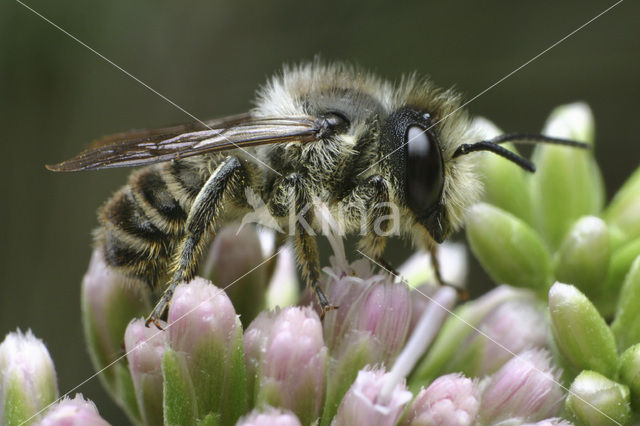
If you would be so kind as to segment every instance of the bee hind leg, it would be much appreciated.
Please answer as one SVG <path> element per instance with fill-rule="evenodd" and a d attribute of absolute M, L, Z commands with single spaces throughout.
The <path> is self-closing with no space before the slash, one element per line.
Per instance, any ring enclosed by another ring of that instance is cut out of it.
<path fill-rule="evenodd" d="M 153 309 L 146 321 L 147 327 L 152 323 L 159 327 L 159 320 L 164 314 L 179 283 L 191 280 L 195 275 L 201 255 L 212 235 L 216 231 L 222 209 L 226 203 L 233 202 L 242 205 L 246 204 L 245 189 L 251 180 L 249 165 L 242 162 L 236 157 L 227 157 L 216 169 L 206 182 L 196 197 L 188 215 L 185 230 L 186 235 L 178 246 L 175 259 L 173 276 L 170 283 Z"/>

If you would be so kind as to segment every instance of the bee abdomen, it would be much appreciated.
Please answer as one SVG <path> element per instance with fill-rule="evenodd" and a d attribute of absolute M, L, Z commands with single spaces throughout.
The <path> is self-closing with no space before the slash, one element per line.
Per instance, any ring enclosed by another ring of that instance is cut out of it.
<path fill-rule="evenodd" d="M 132 193 L 136 201 L 144 211 L 153 225 L 167 234 L 173 237 L 178 236 L 182 234 L 184 225 L 187 219 L 188 214 L 170 190 L 162 175 L 162 170 L 158 167 L 150 167 L 141 170 L 130 177 L 130 184 Z"/>
<path fill-rule="evenodd" d="M 102 225 L 97 234 L 98 244 L 103 244 L 106 263 L 127 274 L 143 280 L 154 288 L 162 277 L 168 273 L 171 257 L 183 235 L 189 209 L 204 182 L 202 163 L 177 161 L 145 167 L 135 172 L 129 177 L 129 183 L 118 191 L 99 212 L 99 219 Z"/>

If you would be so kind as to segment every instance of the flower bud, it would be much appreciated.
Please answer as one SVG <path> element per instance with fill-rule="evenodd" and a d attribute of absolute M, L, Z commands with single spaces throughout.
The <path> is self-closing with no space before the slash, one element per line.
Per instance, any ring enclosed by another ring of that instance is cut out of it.
<path fill-rule="evenodd" d="M 573 223 L 581 216 L 599 214 L 604 201 L 604 187 L 602 178 L 591 151 L 557 145 L 539 144 L 534 148 L 533 161 L 537 168 L 536 172 L 531 178 L 532 203 L 540 232 L 552 249 L 557 249 Z M 593 118 L 589 107 L 583 103 L 575 103 L 556 108 L 552 113 L 543 131 L 545 135 L 581 141 L 593 145 Z"/>
<path fill-rule="evenodd" d="M 426 389 L 422 389 L 411 404 L 403 421 L 403 425 L 407 426 L 434 425 L 455 425 L 462 426 L 475 424 L 476 417 L 480 406 L 480 392 L 476 383 L 460 374 L 449 374 L 438 378 Z"/>
<path fill-rule="evenodd" d="M 351 267 L 361 270 L 357 276 L 336 274 L 340 271 L 334 268 L 336 275 L 327 285 L 327 297 L 341 309 L 328 312 L 324 320 L 324 336 L 333 360 L 329 365 L 326 401 L 321 424 L 326 424 L 334 416 L 343 397 L 361 369 L 368 365 L 383 364 L 389 367 L 405 344 L 412 319 L 412 299 L 424 297 L 416 293 L 416 297 L 411 297 L 412 291 L 402 283 L 394 283 L 389 275 L 372 275 L 367 266 L 354 262 Z"/>
<path fill-rule="evenodd" d="M 251 325 L 247 331 L 248 349 L 245 360 L 249 366 L 259 364 L 259 375 L 255 384 L 257 390 L 256 406 L 269 405 L 287 408 L 294 412 L 303 424 L 309 424 L 319 417 L 324 398 L 327 351 L 322 338 L 322 326 L 316 313 L 310 308 L 289 307 L 277 312 L 271 320 L 261 315 L 256 320 L 262 324 Z M 264 329 L 270 325 L 270 329 L 265 333 Z"/>
<path fill-rule="evenodd" d="M 566 403 L 566 409 L 579 424 L 590 425 L 609 425 L 613 423 L 622 424 L 627 424 L 631 417 L 629 388 L 613 381 L 596 372 L 590 371 L 583 371 L 576 378 L 570 388 Z"/>
<path fill-rule="evenodd" d="M 636 343 L 640 343 L 640 324 L 638 321 L 638 306 L 640 306 L 640 254 L 633 263 L 626 277 L 621 291 L 618 297 L 618 304 L 615 319 L 610 328 L 615 335 L 619 350 L 623 350 Z"/>
<path fill-rule="evenodd" d="M 463 344 L 450 368 L 454 370 L 464 371 L 468 375 L 476 377 L 494 373 L 515 354 L 519 353 L 526 349 L 545 348 L 547 338 L 547 328 L 545 322 L 545 317 L 541 306 L 532 294 L 527 295 L 523 294 L 521 298 L 510 300 L 500 305 L 478 324 L 478 328 L 482 333 L 474 332 L 471 338 Z"/>
<path fill-rule="evenodd" d="M 245 325 L 248 325 L 263 308 L 265 304 L 264 296 L 267 284 L 267 269 L 263 267 L 256 268 L 263 260 L 262 247 L 255 227 L 251 225 L 242 226 L 235 224 L 225 226 L 217 233 L 210 249 L 204 269 L 205 275 L 220 288 L 224 288 L 234 307 Z"/>
<path fill-rule="evenodd" d="M 173 296 L 168 315 L 170 348 L 183 358 L 191 379 L 197 400 L 198 417 L 203 418 L 209 414 L 220 415 L 222 424 L 234 423 L 246 410 L 246 382 L 242 342 L 242 327 L 231 302 L 223 291 L 202 278 L 196 278 L 189 283 L 179 285 Z"/>
<path fill-rule="evenodd" d="M 517 165 L 497 155 L 488 154 L 481 157 L 480 164 L 478 168 L 484 187 L 484 201 L 512 214 L 531 226 L 535 225 L 532 212 L 534 211 L 529 188 L 528 173 Z M 489 139 L 504 133 L 489 121 L 483 118 L 475 118 L 472 125 L 479 131 L 481 139 Z M 501 145 L 513 152 L 519 153 L 512 143 Z"/>
<path fill-rule="evenodd" d="M 125 332 L 124 339 L 129 367 L 133 381 L 138 406 L 143 422 L 150 425 L 163 423 L 163 395 L 162 358 L 165 351 L 166 333 L 154 327 L 146 327 L 144 319 L 136 319 L 129 324 Z"/>
<path fill-rule="evenodd" d="M 486 204 L 481 203 L 473 206 L 468 214 L 466 229 L 468 239 L 473 252 L 494 280 L 499 283 L 507 283 L 515 286 L 530 288 L 540 293 L 545 293 L 551 280 L 551 265 L 550 256 L 538 234 L 523 221 L 500 209 Z"/>
<path fill-rule="evenodd" d="M 285 410 L 278 410 L 270 407 L 262 411 L 254 410 L 248 415 L 240 419 L 236 426 L 303 426 L 295 415 L 295 414 Z"/>
<path fill-rule="evenodd" d="M 563 242 L 555 258 L 555 276 L 558 281 L 573 284 L 593 300 L 600 296 L 603 289 L 609 263 L 610 254 L 608 230 L 606 224 L 599 218 L 592 216 L 586 216 L 576 222 Z"/>
<path fill-rule="evenodd" d="M 605 220 L 621 234 L 621 240 L 626 241 L 640 237 L 640 169 L 639 167 L 618 191 L 604 213 Z"/>
<path fill-rule="evenodd" d="M 248 406 L 254 406 L 259 392 L 260 379 L 262 376 L 262 362 L 263 356 L 266 351 L 270 333 L 276 316 L 280 311 L 277 307 L 274 311 L 263 311 L 255 318 L 246 330 L 243 337 L 244 355 L 247 381 L 248 399 Z"/>
<path fill-rule="evenodd" d="M 355 381 L 345 395 L 340 405 L 332 426 L 346 426 L 360 424 L 374 426 L 392 426 L 397 423 L 406 405 L 411 399 L 412 395 L 403 384 L 398 384 L 386 395 L 381 392 L 385 385 L 385 381 L 389 375 L 382 370 L 370 370 L 366 369 L 360 371 Z"/>
<path fill-rule="evenodd" d="M 611 255 L 608 272 L 603 289 L 603 300 L 605 296 L 608 303 L 605 313 L 609 314 L 615 310 L 618 295 L 620 294 L 626 276 L 635 260 L 640 254 L 640 237 L 626 243 L 616 248 Z"/>
<path fill-rule="evenodd" d="M 300 288 L 297 275 L 297 266 L 294 252 L 290 246 L 286 245 L 281 248 L 277 257 L 273 273 L 269 282 L 266 294 L 266 304 L 268 309 L 274 309 L 277 307 L 284 307 L 294 305 L 299 299 Z"/>
<path fill-rule="evenodd" d="M 410 378 L 410 388 L 417 392 L 423 384 L 431 382 L 441 375 L 458 370 L 459 364 L 453 365 L 455 359 L 460 359 L 458 354 L 461 350 L 462 342 L 471 341 L 477 332 L 470 325 L 477 328 L 482 320 L 504 303 L 513 300 L 525 299 L 530 300 L 534 297 L 530 291 L 518 289 L 503 285 L 492 290 L 478 299 L 466 303 L 455 310 L 453 315 L 447 319 L 434 343 L 427 353 Z M 468 356 L 461 357 L 471 362 L 477 351 L 471 349 Z M 469 348 L 473 349 L 473 345 Z"/>
<path fill-rule="evenodd" d="M 18 425 L 31 420 L 40 411 L 57 398 L 58 390 L 53 362 L 43 342 L 34 336 L 30 330 L 24 334 L 19 330 L 14 333 L 9 333 L 0 345 L 0 423 L 10 425 Z"/>
<path fill-rule="evenodd" d="M 130 418 L 137 422 L 140 418 L 130 373 L 124 360 L 114 363 L 122 354 L 123 337 L 127 326 L 131 320 L 148 314 L 151 309 L 148 297 L 146 284 L 128 277 L 109 267 L 105 263 L 102 250 L 94 249 L 88 270 L 83 279 L 81 299 L 82 305 L 82 320 L 85 337 L 94 369 L 102 372 L 97 376 L 113 398 L 125 411 Z"/>
<path fill-rule="evenodd" d="M 586 296 L 573 286 L 559 283 L 555 283 L 549 292 L 549 306 L 551 321 L 551 327 L 555 342 L 559 350 L 576 372 L 583 370 L 593 370 L 612 378 L 616 372 L 617 362 L 617 353 L 615 340 L 611 331 L 602 317 Z"/>
<path fill-rule="evenodd" d="M 81 394 L 77 394 L 72 400 L 66 397 L 54 405 L 47 411 L 45 416 L 37 424 L 37 426 L 83 426 L 87 425 L 96 426 L 109 426 L 109 423 L 100 416 L 94 403 L 89 400 L 85 400 Z"/>
<path fill-rule="evenodd" d="M 619 362 L 618 376 L 619 376 L 621 382 L 629 387 L 631 394 L 631 402 L 633 407 L 637 412 L 640 408 L 640 343 L 638 343 L 625 350 L 620 357 Z"/>
<path fill-rule="evenodd" d="M 535 422 L 559 414 L 564 395 L 558 380 L 558 374 L 552 366 L 548 353 L 543 350 L 529 350 L 514 357 L 492 376 L 483 392 L 482 401 L 479 417 L 483 424 L 494 424 L 507 419 L 517 418 L 524 422 Z"/>

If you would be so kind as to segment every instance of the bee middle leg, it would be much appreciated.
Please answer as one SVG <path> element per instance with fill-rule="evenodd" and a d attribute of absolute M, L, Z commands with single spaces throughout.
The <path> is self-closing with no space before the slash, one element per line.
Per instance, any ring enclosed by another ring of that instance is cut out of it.
<path fill-rule="evenodd" d="M 303 277 L 315 294 L 321 309 L 321 319 L 329 311 L 338 307 L 331 305 L 319 285 L 320 275 L 320 267 L 319 256 L 312 226 L 314 218 L 314 211 L 310 194 L 306 186 L 305 177 L 298 173 L 291 173 L 277 182 L 275 186 L 268 206 L 271 213 L 276 217 L 285 217 L 291 213 L 295 214 L 295 223 L 289 232 L 294 232 L 294 247 L 302 272 Z M 290 206 L 294 208 L 293 213 Z"/>
<path fill-rule="evenodd" d="M 381 257 L 386 245 L 388 236 L 393 233 L 394 220 L 399 220 L 399 217 L 394 217 L 391 205 L 387 182 L 382 176 L 374 175 L 355 187 L 341 202 L 346 212 L 352 216 L 353 220 L 360 220 L 360 226 L 361 238 L 358 244 L 360 250 L 385 268 L 392 274 L 398 276 L 397 272 Z"/>
<path fill-rule="evenodd" d="M 227 157 L 216 169 L 206 182 L 196 197 L 189 212 L 185 228 L 186 234 L 178 247 L 176 260 L 173 268 L 174 272 L 169 285 L 165 290 L 146 321 L 146 325 L 153 323 L 159 328 L 158 321 L 165 311 L 178 284 L 193 278 L 197 270 L 198 262 L 212 234 L 216 231 L 219 219 L 225 204 L 232 202 L 239 204 L 245 204 L 245 189 L 251 180 L 251 167 L 236 157 Z"/>

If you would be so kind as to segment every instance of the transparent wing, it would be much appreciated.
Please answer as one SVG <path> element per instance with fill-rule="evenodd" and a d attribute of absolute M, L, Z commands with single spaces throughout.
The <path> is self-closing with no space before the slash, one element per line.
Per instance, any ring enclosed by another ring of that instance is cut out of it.
<path fill-rule="evenodd" d="M 207 123 L 208 129 L 200 123 L 182 125 L 153 130 L 139 130 L 107 136 L 94 142 L 91 147 L 70 159 L 55 165 L 46 165 L 47 169 L 58 172 L 66 172 L 136 166 L 178 159 L 213 152 L 266 144 L 294 141 L 309 142 L 318 140 L 323 130 L 323 121 L 310 116 L 278 118 L 254 118 L 247 115 L 239 115 Z"/>

